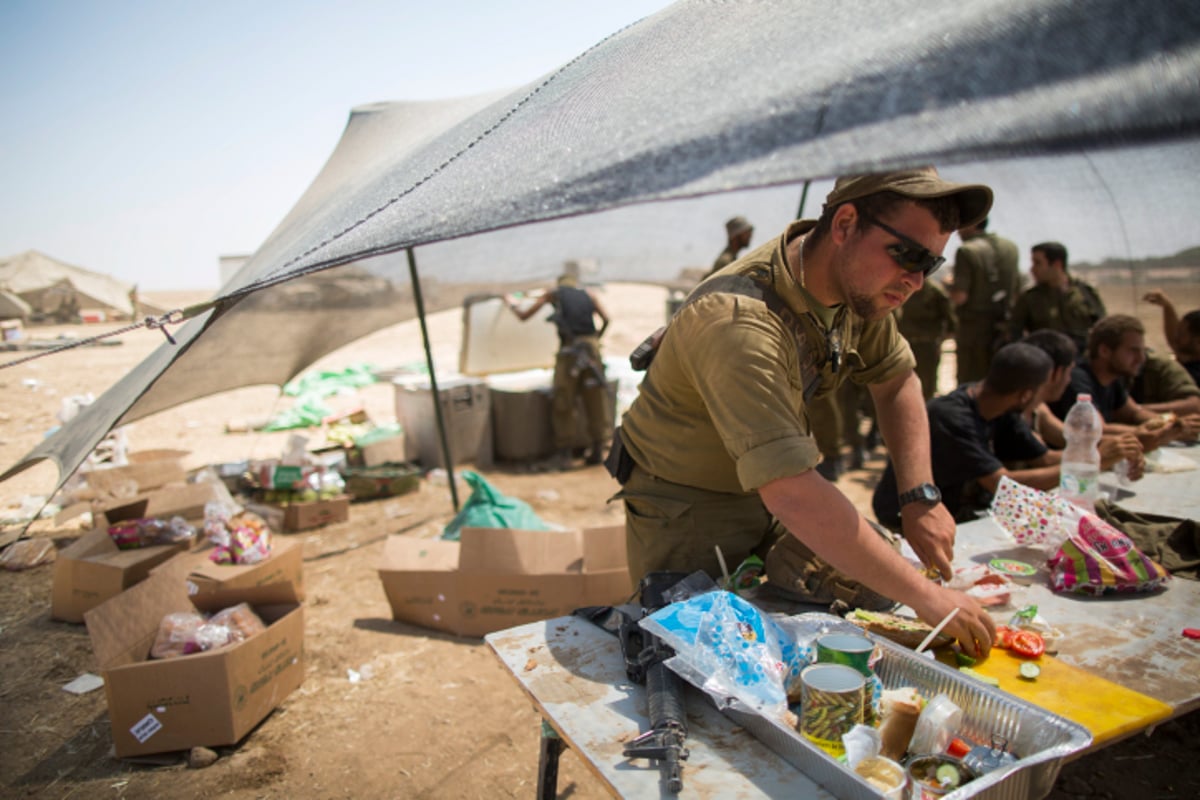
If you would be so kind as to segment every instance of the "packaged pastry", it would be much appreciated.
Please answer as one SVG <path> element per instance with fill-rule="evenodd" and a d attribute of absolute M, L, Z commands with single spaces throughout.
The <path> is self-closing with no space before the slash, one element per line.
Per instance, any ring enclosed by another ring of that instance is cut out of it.
<path fill-rule="evenodd" d="M 150 654 L 152 658 L 168 658 L 182 656 L 203 650 L 197 640 L 197 633 L 207 620 L 198 612 L 176 612 L 165 615 L 161 621 L 155 641 L 151 648 Z"/>

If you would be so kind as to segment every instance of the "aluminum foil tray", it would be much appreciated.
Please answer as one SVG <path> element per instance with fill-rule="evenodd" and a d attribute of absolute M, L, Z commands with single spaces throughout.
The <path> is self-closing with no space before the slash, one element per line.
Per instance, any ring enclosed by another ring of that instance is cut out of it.
<path fill-rule="evenodd" d="M 1039 800 L 1050 793 L 1065 758 L 1089 746 L 1093 738 L 1086 728 L 991 686 L 976 681 L 951 668 L 877 636 L 867 633 L 881 647 L 882 655 L 874 670 L 886 689 L 912 686 L 927 700 L 943 692 L 964 712 L 961 733 L 978 742 L 989 743 L 994 732 L 1009 742 L 1009 749 L 1020 757 L 1014 764 L 976 779 L 944 796 L 943 800 L 978 798 L 985 800 Z M 884 796 L 782 721 L 759 714 L 736 702 L 722 711 L 792 765 L 842 800 L 874 800 Z M 804 614 L 790 619 L 827 631 L 842 631 L 863 634 L 863 630 L 831 614 Z"/>

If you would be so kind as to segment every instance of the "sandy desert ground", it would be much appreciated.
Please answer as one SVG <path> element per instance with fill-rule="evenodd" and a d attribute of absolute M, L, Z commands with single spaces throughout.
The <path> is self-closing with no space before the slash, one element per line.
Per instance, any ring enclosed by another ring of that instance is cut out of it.
<path fill-rule="evenodd" d="M 305 683 L 237 747 L 220 748 L 220 759 L 207 769 L 190 769 L 174 756 L 152 765 L 113 759 L 103 691 L 75 697 L 61 690 L 64 683 L 96 668 L 85 628 L 49 619 L 50 567 L 0 574 L 0 773 L 4 796 L 59 798 L 94 796 L 132 798 L 217 796 L 235 798 L 529 797 L 535 790 L 540 718 L 483 641 L 447 635 L 393 622 L 375 568 L 386 535 L 436 536 L 453 513 L 447 488 L 426 480 L 414 494 L 352 506 L 351 521 L 296 535 L 304 542 L 308 590 Z M 98 395 L 161 342 L 158 333 L 140 332 L 123 337 L 121 346 L 80 348 L 0 372 L 0 466 L 14 463 L 54 426 L 63 398 L 89 392 Z M 1200 752 L 1200 724 L 1196 713 L 1066 766 L 1052 797 L 1200 797 L 1200 777 L 1194 767 Z M 189 451 L 187 467 L 279 454 L 288 434 L 226 434 L 227 420 L 267 416 L 286 405 L 276 387 L 254 387 L 200 400 L 140 421 L 128 431 L 133 449 L 178 448 Z M 621 507 L 605 503 L 617 487 L 599 466 L 555 474 L 498 469 L 483 473 L 501 491 L 529 502 L 543 519 L 569 527 L 621 523 Z M 610 284 L 603 298 L 616 319 L 606 341 L 606 354 L 625 354 L 663 319 L 664 289 Z M 421 359 L 416 323 L 410 321 L 363 339 L 314 365 L 336 367 L 363 360 L 388 367 Z M 43 465 L 0 484 L 0 504 L 9 513 L 30 495 L 44 494 L 55 485 L 52 468 Z M 560 797 L 595 798 L 607 796 L 600 781 L 568 750 L 559 777 Z M 436 362 L 456 364 L 460 318 L 455 310 L 429 318 Z M 876 452 L 864 469 L 844 474 L 838 484 L 861 508 L 869 508 L 869 496 L 884 462 Z M 1134 309 L 1147 320 L 1152 344 L 1162 345 L 1156 308 L 1135 304 L 1132 290 L 1104 291 L 1112 311 Z M 380 383 L 353 397 L 378 421 L 393 415 L 393 389 Z M 78 522 L 60 526 L 41 520 L 32 532 L 64 546 L 81 533 Z M 1200 307 L 1200 288 L 1173 293 L 1182 308 Z M 35 328 L 31 335 L 53 337 L 67 329 Z M 352 684 L 349 669 L 371 677 Z M 71 332 L 91 334 L 100 328 L 75 326 Z"/>

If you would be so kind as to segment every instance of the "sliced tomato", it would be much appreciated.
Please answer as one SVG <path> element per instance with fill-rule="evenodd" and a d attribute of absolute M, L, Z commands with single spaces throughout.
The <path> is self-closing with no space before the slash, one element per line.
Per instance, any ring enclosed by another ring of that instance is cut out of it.
<path fill-rule="evenodd" d="M 1002 649 L 1006 649 L 1010 648 L 1013 635 L 1016 631 L 1008 626 L 1004 625 L 996 625 L 996 637 L 994 642 L 994 646 Z"/>
<path fill-rule="evenodd" d="M 1009 647 L 1016 655 L 1028 658 L 1039 658 L 1045 651 L 1045 642 L 1041 635 L 1033 631 L 1025 630 L 1020 630 L 1013 632 Z"/>

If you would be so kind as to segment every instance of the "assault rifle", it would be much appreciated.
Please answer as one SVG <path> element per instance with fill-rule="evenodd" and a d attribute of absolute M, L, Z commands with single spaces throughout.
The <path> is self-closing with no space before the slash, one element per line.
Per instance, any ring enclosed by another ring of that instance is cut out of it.
<path fill-rule="evenodd" d="M 629 758 L 644 758 L 659 761 L 668 790 L 678 794 L 682 789 L 681 762 L 688 758 L 689 753 L 684 745 L 687 735 L 686 715 L 683 693 L 683 681 L 663 663 L 674 655 L 674 651 L 655 636 L 639 626 L 635 620 L 625 616 L 618 633 L 627 674 L 631 681 L 645 686 L 650 728 L 625 746 L 622 754 Z M 684 573 L 666 572 L 651 572 L 644 577 L 639 586 L 643 616 L 652 613 L 667 604 L 663 596 L 664 592 L 686 577 Z"/>

